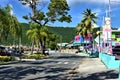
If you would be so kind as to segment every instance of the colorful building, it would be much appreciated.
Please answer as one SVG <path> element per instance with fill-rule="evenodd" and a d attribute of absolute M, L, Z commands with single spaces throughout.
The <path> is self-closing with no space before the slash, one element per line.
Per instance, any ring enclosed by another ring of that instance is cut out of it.
<path fill-rule="evenodd" d="M 112 46 L 120 45 L 120 30 L 112 30 L 111 39 L 112 37 Z M 100 43 L 102 43 L 102 39 L 101 40 L 100 38 Z M 100 37 L 102 38 L 102 35 L 101 33 Z M 110 43 L 110 41 L 107 41 L 107 43 Z M 104 36 L 103 37 L 104 39 Z"/>
<path fill-rule="evenodd" d="M 112 41 L 115 42 L 120 42 L 120 30 L 112 30 Z"/>

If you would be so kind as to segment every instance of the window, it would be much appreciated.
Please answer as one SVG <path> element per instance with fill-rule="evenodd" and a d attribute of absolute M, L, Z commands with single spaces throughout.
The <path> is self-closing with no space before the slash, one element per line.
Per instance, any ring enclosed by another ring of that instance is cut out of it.
<path fill-rule="evenodd" d="M 120 34 L 116 34 L 115 36 L 116 38 L 120 38 Z"/>

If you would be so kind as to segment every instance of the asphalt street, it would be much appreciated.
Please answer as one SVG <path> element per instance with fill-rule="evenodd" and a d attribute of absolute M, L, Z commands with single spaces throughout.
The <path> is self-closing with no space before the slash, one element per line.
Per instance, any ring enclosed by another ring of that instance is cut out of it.
<path fill-rule="evenodd" d="M 67 54 L 59 53 L 51 53 L 48 58 L 45 59 L 33 60 L 22 61 L 15 63 L 4 65 L 0 65 L 0 80 L 118 80 L 118 71 L 120 70 L 112 69 L 107 69 L 103 63 L 98 59 L 100 58 L 90 58 L 80 55 L 71 54 L 65 53 Z"/>
<path fill-rule="evenodd" d="M 49 55 L 51 56 L 50 57 L 46 59 L 42 59 L 33 61 L 23 61 L 16 63 L 4 65 L 0 65 L 0 80 L 67 80 L 69 79 L 69 75 L 65 73 L 67 73 L 70 70 L 76 67 L 80 64 L 80 60 L 83 59 L 79 56 L 71 54 L 65 54 L 57 53 L 53 53 Z"/>

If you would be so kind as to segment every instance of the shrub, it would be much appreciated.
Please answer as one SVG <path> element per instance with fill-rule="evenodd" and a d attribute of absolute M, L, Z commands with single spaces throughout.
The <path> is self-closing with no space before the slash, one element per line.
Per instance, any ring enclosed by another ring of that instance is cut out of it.
<path fill-rule="evenodd" d="M 35 54 L 25 55 L 21 58 L 30 59 L 39 59 L 47 57 L 40 53 L 33 53 Z"/>
<path fill-rule="evenodd" d="M 10 56 L 0 56 L 0 62 L 7 62 L 12 60 L 12 57 Z"/>

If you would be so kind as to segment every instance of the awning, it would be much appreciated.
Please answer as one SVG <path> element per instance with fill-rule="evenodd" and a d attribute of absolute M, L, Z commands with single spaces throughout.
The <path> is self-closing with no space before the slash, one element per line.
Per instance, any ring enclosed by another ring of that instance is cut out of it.
<path fill-rule="evenodd" d="M 82 42 L 78 41 L 80 42 L 73 42 L 74 47 L 75 46 L 83 44 L 90 44 L 91 42 L 90 41 L 86 41 Z"/>

